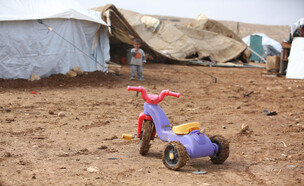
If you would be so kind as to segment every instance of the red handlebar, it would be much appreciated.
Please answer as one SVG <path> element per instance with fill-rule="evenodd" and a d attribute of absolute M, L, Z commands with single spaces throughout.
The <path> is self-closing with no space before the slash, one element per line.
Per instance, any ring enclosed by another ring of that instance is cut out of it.
<path fill-rule="evenodd" d="M 127 89 L 129 91 L 134 91 L 141 92 L 142 97 L 147 103 L 152 104 L 157 104 L 163 100 L 165 96 L 173 96 L 179 98 L 180 94 L 181 93 L 178 93 L 172 92 L 168 90 L 164 90 L 159 94 L 161 95 L 155 95 L 147 94 L 145 88 L 140 86 L 136 87 L 132 86 L 128 86 Z"/>
<path fill-rule="evenodd" d="M 128 86 L 127 89 L 129 91 L 136 91 L 141 92 L 140 87 Z"/>
<path fill-rule="evenodd" d="M 177 93 L 169 91 L 168 95 L 173 96 L 179 98 L 180 94 L 181 93 Z"/>

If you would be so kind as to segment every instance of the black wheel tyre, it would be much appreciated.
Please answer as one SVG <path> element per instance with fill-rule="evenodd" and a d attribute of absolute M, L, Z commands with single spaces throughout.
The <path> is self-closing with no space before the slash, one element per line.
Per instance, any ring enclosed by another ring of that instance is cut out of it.
<path fill-rule="evenodd" d="M 184 166 L 185 166 L 186 163 L 188 158 L 188 154 L 185 147 L 179 142 L 177 141 L 170 141 L 165 147 L 162 157 L 163 164 L 169 169 L 173 170 L 177 170 Z"/>
<path fill-rule="evenodd" d="M 139 151 L 141 155 L 144 155 L 148 153 L 150 146 L 150 142 L 152 134 L 153 130 L 152 132 L 152 128 L 153 122 L 151 121 L 147 121 L 145 119 L 142 125 L 142 129 L 140 137 L 140 151 Z"/>
<path fill-rule="evenodd" d="M 222 164 L 229 156 L 229 143 L 224 137 L 219 135 L 214 135 L 216 136 L 212 136 L 210 139 L 212 143 L 216 143 L 217 144 L 219 148 L 218 153 L 212 156 L 210 156 L 211 160 L 214 164 Z"/>

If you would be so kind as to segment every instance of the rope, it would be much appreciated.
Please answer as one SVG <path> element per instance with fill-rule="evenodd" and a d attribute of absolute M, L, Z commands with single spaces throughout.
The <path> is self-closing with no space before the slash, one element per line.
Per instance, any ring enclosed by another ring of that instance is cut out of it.
<path fill-rule="evenodd" d="M 204 74 L 212 78 L 214 83 L 217 83 L 217 78 L 207 73 L 196 68 L 192 66 L 191 65 L 192 68 L 203 73 Z"/>
<path fill-rule="evenodd" d="M 105 66 L 103 65 L 98 61 L 96 59 L 89 55 L 85 52 L 79 48 L 71 42 L 66 39 L 55 31 L 53 28 L 48 25 L 47 25 L 43 22 L 44 21 L 40 19 L 36 20 L 39 21 L 37 22 L 45 26 L 46 28 L 47 26 L 48 31 L 55 33 L 56 35 L 71 45 L 86 56 L 92 60 L 96 63 L 100 65 L 101 67 Z"/>

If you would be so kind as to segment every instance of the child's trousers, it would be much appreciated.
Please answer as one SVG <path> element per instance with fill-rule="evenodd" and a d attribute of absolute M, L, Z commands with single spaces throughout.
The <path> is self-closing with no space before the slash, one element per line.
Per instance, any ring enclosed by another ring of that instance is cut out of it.
<path fill-rule="evenodd" d="M 143 70 L 142 65 L 131 65 L 131 78 L 135 78 L 134 79 L 136 78 L 136 74 L 135 74 L 137 71 L 137 76 L 138 80 L 143 80 L 143 76 L 142 71 Z"/>

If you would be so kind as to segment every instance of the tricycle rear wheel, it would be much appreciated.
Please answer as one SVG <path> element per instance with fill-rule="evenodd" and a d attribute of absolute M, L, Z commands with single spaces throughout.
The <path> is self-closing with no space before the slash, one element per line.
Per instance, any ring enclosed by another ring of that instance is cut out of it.
<path fill-rule="evenodd" d="M 216 136 L 212 136 L 210 139 L 212 143 L 216 143 L 218 146 L 218 151 L 216 155 L 210 156 L 211 160 L 214 164 L 222 164 L 229 156 L 229 143 L 223 136 L 219 135 L 214 135 Z"/>
<path fill-rule="evenodd" d="M 185 166 L 186 163 L 188 158 L 188 154 L 185 147 L 179 142 L 177 141 L 170 141 L 165 147 L 162 157 L 163 164 L 169 169 L 173 170 L 177 170 L 184 166 Z"/>
<path fill-rule="evenodd" d="M 149 120 L 144 120 L 142 124 L 142 128 L 140 136 L 140 142 L 139 147 L 140 145 L 140 151 L 139 151 L 141 155 L 144 155 L 148 153 L 150 146 L 150 142 L 152 135 L 152 130 L 153 122 Z"/>

